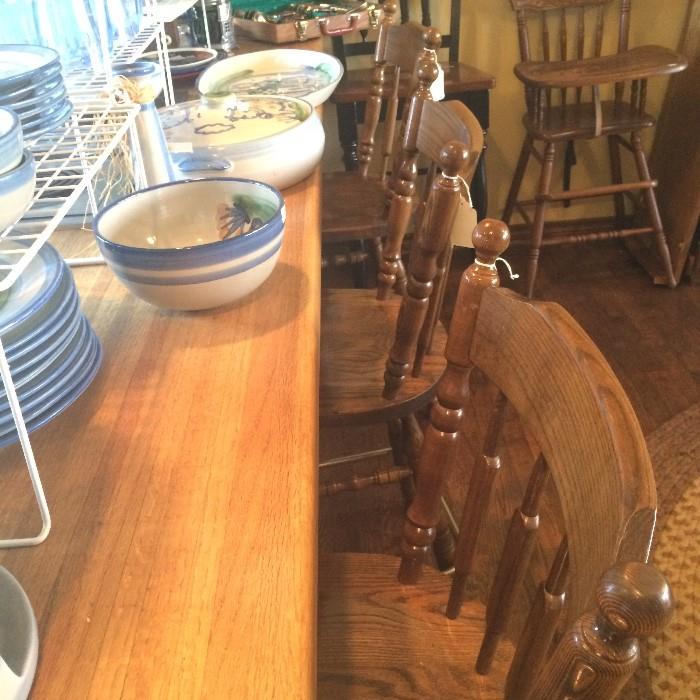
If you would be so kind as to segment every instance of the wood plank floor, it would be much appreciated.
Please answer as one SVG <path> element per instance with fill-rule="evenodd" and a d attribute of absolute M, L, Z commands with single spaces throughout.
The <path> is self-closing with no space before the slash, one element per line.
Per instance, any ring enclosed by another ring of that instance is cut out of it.
<path fill-rule="evenodd" d="M 561 303 L 579 322 L 603 352 L 629 396 L 646 434 L 700 400 L 700 287 L 684 284 L 675 290 L 655 286 L 619 242 L 606 242 L 545 250 L 541 260 L 537 297 Z M 399 487 L 392 485 L 322 498 L 320 506 L 320 550 L 398 553 L 404 505 Z M 474 595 L 484 600 L 487 580 L 493 575 L 496 558 L 501 550 L 508 521 L 520 499 L 531 464 L 532 449 L 515 418 L 508 421 L 501 451 L 503 462 L 470 587 Z M 473 400 L 466 418 L 459 462 L 451 479 L 448 502 L 459 515 L 475 452 L 481 446 L 491 391 L 477 376 L 473 382 Z M 387 445 L 385 430 L 381 425 L 370 429 L 326 430 L 321 434 L 321 459 Z M 524 595 L 530 595 L 558 543 L 556 496 L 552 491 L 543 506 L 541 544 Z M 322 481 L 353 471 L 367 473 L 386 463 L 379 459 L 322 470 Z M 446 316 L 468 257 L 456 254 L 447 296 Z M 525 272 L 526 250 L 517 247 L 506 255 L 516 271 Z M 522 292 L 521 280 L 503 283 Z M 517 607 L 524 611 L 528 603 L 524 598 Z M 645 694 L 628 696 L 642 699 Z"/>

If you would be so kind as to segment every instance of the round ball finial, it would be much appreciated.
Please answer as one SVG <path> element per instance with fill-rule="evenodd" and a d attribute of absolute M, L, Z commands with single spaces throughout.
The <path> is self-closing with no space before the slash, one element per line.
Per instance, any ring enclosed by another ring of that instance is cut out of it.
<path fill-rule="evenodd" d="M 472 240 L 479 260 L 491 264 L 506 251 L 510 242 L 510 233 L 506 224 L 499 220 L 486 218 L 479 222 L 474 230 Z"/>
<path fill-rule="evenodd" d="M 445 175 L 452 177 L 457 176 L 465 166 L 469 156 L 469 152 L 466 146 L 459 141 L 454 140 L 447 143 L 441 150 L 439 156 L 440 165 Z"/>
<path fill-rule="evenodd" d="M 674 604 L 669 584 L 661 573 L 652 565 L 639 562 L 629 562 L 624 564 L 619 564 L 608 570 L 601 578 L 596 590 L 596 598 L 599 609 L 608 624 L 618 633 L 626 637 L 650 636 L 660 631 L 668 622 L 672 615 Z"/>
<path fill-rule="evenodd" d="M 434 27 L 427 27 L 422 34 L 425 47 L 430 50 L 437 51 L 441 46 L 442 40 L 442 36 L 439 30 Z"/>
<path fill-rule="evenodd" d="M 387 0 L 383 3 L 382 7 L 384 14 L 391 20 L 398 10 L 398 4 L 392 0 Z"/>

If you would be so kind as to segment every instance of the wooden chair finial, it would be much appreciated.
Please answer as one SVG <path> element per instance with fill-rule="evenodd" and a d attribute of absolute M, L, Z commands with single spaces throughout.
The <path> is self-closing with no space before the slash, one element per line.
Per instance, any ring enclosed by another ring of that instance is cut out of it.
<path fill-rule="evenodd" d="M 531 700 L 545 700 L 574 696 L 581 700 L 594 700 L 616 697 L 635 670 L 639 662 L 639 637 L 649 636 L 661 630 L 670 619 L 673 611 L 673 601 L 669 585 L 661 573 L 648 563 L 628 562 L 613 567 L 603 574 L 596 590 L 597 609 L 584 613 L 562 637 L 548 663 L 539 676 L 526 699 Z"/>
<path fill-rule="evenodd" d="M 442 41 L 442 36 L 440 32 L 437 28 L 431 26 L 426 28 L 423 34 L 423 40 L 426 48 L 433 51 L 437 51 L 441 47 Z"/>
<path fill-rule="evenodd" d="M 469 150 L 463 143 L 454 140 L 447 143 L 441 150 L 439 156 L 439 163 L 444 174 L 450 177 L 457 177 L 466 164 L 469 158 Z"/>
<path fill-rule="evenodd" d="M 479 222 L 473 232 L 473 242 L 476 253 L 476 258 L 477 262 L 490 265 L 494 264 L 497 258 L 503 254 L 508 247 L 510 242 L 510 233 L 507 225 L 500 220 L 487 218 Z"/>
<path fill-rule="evenodd" d="M 613 567 L 602 576 L 596 591 L 596 600 L 602 618 L 609 629 L 616 635 L 623 637 L 647 637 L 657 633 L 669 622 L 673 609 L 673 601 L 669 585 L 661 573 L 652 565 L 639 562 L 630 562 Z"/>
<path fill-rule="evenodd" d="M 393 20 L 396 15 L 398 11 L 398 4 L 392 0 L 387 0 L 383 3 L 382 7 L 385 17 L 388 18 L 389 22 L 393 24 Z"/>

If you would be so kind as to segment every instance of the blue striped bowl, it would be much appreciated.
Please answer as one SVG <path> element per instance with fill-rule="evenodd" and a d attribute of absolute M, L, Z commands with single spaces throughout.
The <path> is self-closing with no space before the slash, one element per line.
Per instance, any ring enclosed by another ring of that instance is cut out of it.
<path fill-rule="evenodd" d="M 136 296 L 159 307 L 183 310 L 193 310 L 215 308 L 241 299 L 256 289 L 269 277 L 279 257 L 285 226 L 284 200 L 278 190 L 266 184 L 250 180 L 227 178 L 215 178 L 165 183 L 127 195 L 102 210 L 94 220 L 93 229 L 103 256 L 117 277 Z"/>

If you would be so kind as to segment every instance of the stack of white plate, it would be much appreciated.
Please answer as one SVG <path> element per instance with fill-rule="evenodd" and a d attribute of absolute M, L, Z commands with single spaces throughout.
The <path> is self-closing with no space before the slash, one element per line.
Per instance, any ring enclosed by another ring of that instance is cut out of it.
<path fill-rule="evenodd" d="M 0 335 L 10 366 L 15 387 L 27 427 L 30 432 L 42 426 L 67 408 L 85 391 L 94 378 L 101 364 L 102 354 L 100 343 L 80 307 L 80 302 L 70 269 L 51 245 L 45 244 L 14 285 L 0 296 Z M 4 386 L 0 391 L 0 447 L 9 444 L 18 439 Z M 0 264 L 10 264 L 18 259 L 15 251 L 23 245 L 19 242 L 6 239 L 0 242 Z"/>
<path fill-rule="evenodd" d="M 10 108 L 19 116 L 25 139 L 33 137 L 56 128 L 65 123 L 72 111 L 72 105 L 67 96 L 58 53 L 53 49 L 41 46 L 12 44 L 2 44 L 0 48 L 0 106 Z"/>

